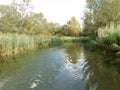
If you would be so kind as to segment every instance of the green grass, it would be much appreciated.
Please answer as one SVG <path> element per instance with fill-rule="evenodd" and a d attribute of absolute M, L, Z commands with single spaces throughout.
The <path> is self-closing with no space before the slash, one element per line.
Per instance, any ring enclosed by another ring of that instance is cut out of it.
<path fill-rule="evenodd" d="M 7 56 L 16 54 L 21 52 L 25 52 L 29 50 L 41 47 L 45 47 L 60 45 L 64 43 L 73 42 L 81 42 L 79 41 L 83 40 L 83 38 L 75 37 L 63 37 L 49 36 L 45 37 L 47 36 L 39 35 L 40 36 L 36 35 L 31 35 L 31 36 L 24 34 L 1 34 L 0 37 L 0 56 Z M 84 39 L 87 40 L 87 39 L 88 38 Z"/>
<path fill-rule="evenodd" d="M 50 46 L 51 44 L 52 46 L 55 45 L 60 45 L 64 42 L 63 41 L 61 38 L 57 37 L 52 37 L 51 40 Z"/>
<path fill-rule="evenodd" d="M 36 42 L 34 37 L 32 36 L 23 35 L 13 34 L 15 35 L 9 34 L 5 34 L 7 35 L 1 35 L 0 38 L 0 55 L 3 56 L 14 54 L 18 53 L 19 52 L 24 51 L 35 48 L 36 46 Z"/>
<path fill-rule="evenodd" d="M 89 37 L 61 37 L 62 41 L 65 42 L 87 42 L 91 41 L 91 38 Z"/>
<path fill-rule="evenodd" d="M 0 56 L 5 56 L 14 54 L 30 50 L 36 48 L 44 46 L 48 46 L 50 42 L 50 39 L 41 37 L 39 36 L 31 36 L 23 34 L 22 35 L 16 34 L 2 34 L 4 35 L 0 35 Z"/>

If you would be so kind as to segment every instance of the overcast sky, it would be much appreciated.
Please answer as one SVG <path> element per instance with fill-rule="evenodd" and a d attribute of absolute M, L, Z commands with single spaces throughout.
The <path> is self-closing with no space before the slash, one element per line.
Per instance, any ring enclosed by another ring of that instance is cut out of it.
<path fill-rule="evenodd" d="M 83 21 L 81 19 L 83 16 L 85 4 L 85 0 L 32 0 L 32 2 L 34 9 L 35 12 L 42 12 L 49 22 L 50 21 L 56 22 L 62 24 L 66 23 L 66 21 L 71 20 L 69 19 L 73 16 L 75 16 L 79 22 Z M 0 0 L 0 4 L 9 4 L 11 0 Z"/>

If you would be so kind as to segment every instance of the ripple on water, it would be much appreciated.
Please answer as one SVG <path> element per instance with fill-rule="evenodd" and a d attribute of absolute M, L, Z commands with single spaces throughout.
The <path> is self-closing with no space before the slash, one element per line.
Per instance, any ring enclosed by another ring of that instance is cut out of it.
<path fill-rule="evenodd" d="M 0 88 L 4 85 L 4 84 L 5 83 L 0 81 Z"/>
<path fill-rule="evenodd" d="M 32 89 L 38 86 L 37 85 L 35 82 L 34 82 L 33 82 L 30 87 Z"/>
<path fill-rule="evenodd" d="M 0 81 L 0 89 L 1 90 L 1 88 L 3 88 L 5 84 L 9 79 L 8 77 L 6 80 Z"/>
<path fill-rule="evenodd" d="M 39 74 L 37 78 L 38 79 L 36 79 L 32 81 L 34 82 L 30 83 L 30 89 L 32 89 L 38 86 L 40 81 L 41 82 L 43 82 L 39 79 L 41 78 L 41 74 Z"/>

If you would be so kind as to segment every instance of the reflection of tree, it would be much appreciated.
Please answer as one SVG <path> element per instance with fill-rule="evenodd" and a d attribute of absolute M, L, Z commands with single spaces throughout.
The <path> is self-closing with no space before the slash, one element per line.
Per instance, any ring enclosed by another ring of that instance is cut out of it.
<path fill-rule="evenodd" d="M 90 76 L 88 78 L 88 80 L 86 84 L 86 88 L 84 89 L 88 90 L 92 89 L 90 90 L 119 90 L 120 88 L 120 75 L 117 71 L 116 65 L 114 68 L 112 65 L 109 65 L 105 63 L 106 59 L 109 60 L 111 60 L 111 57 L 110 56 L 106 56 L 98 55 L 98 54 L 93 52 L 93 53 L 86 51 L 85 53 L 87 64 L 85 67 L 88 67 L 85 73 L 85 75 L 86 75 Z"/>
<path fill-rule="evenodd" d="M 77 44 L 73 44 L 75 45 L 68 45 L 68 47 L 66 49 L 66 53 L 68 56 L 69 62 L 75 64 L 77 63 L 80 56 L 80 51 L 81 47 Z"/>
<path fill-rule="evenodd" d="M 20 54 L 15 56 L 3 57 L 0 58 L 0 80 L 4 79 L 2 78 L 4 77 L 5 78 L 9 76 L 7 75 L 11 75 L 13 72 L 14 71 L 15 71 L 20 68 L 24 65 L 32 60 L 31 58 L 34 56 L 32 54 L 34 53 L 35 54 L 38 52 L 29 52 L 31 53 Z"/>

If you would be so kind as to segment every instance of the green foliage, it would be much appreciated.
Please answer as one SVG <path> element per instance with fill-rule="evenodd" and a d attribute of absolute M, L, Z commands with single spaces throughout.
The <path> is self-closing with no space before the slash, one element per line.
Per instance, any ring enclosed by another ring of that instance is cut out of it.
<path fill-rule="evenodd" d="M 73 36 L 78 36 L 80 32 L 80 27 L 78 22 L 75 17 L 72 17 L 70 22 L 69 20 L 67 24 L 69 31 L 70 35 Z"/>
<path fill-rule="evenodd" d="M 115 27 L 114 25 L 110 25 L 112 26 L 104 28 L 99 32 L 99 36 L 97 40 L 98 44 L 106 47 L 107 45 L 107 48 L 111 49 L 115 51 L 120 50 L 120 46 L 119 48 L 120 42 L 120 25 L 119 25 Z"/>
<path fill-rule="evenodd" d="M 57 23 L 49 22 L 51 23 L 48 23 L 47 29 L 48 27 L 48 32 L 52 35 L 56 35 L 54 34 L 58 35 L 57 32 L 59 32 L 60 28 L 60 25 Z"/>
<path fill-rule="evenodd" d="M 57 45 L 61 45 L 62 43 L 71 42 L 80 42 L 81 39 L 76 37 L 54 37 L 56 36 L 52 37 L 48 36 L 50 37 L 45 36 L 47 37 L 43 36 L 31 35 L 32 36 L 25 34 L 20 35 L 22 34 L 1 34 L 0 37 L 0 56 L 4 56 L 16 54 L 21 52 L 25 52 L 32 49 L 40 47 L 48 47 L 50 44 L 50 46 Z"/>
<path fill-rule="evenodd" d="M 94 38 L 95 36 L 96 38 L 96 32 L 97 28 L 93 22 L 92 21 L 92 15 L 88 13 L 85 13 L 84 25 L 83 29 L 82 36 L 89 36 Z"/>
<path fill-rule="evenodd" d="M 52 39 L 51 37 L 51 45 L 61 45 L 62 43 L 62 42 L 61 38 L 57 37 L 53 37 Z"/>
<path fill-rule="evenodd" d="M 59 24 L 51 22 L 48 22 L 42 13 L 33 13 L 31 10 L 31 0 L 13 0 L 12 4 L 10 5 L 0 5 L 0 56 L 12 55 L 17 53 L 29 50 L 34 48 L 46 46 L 53 45 L 59 45 L 66 41 L 69 42 L 77 42 L 80 40 L 75 38 L 64 39 L 60 37 L 55 37 L 57 36 L 61 33 L 66 36 L 79 36 L 80 31 L 80 27 L 78 21 L 74 18 L 76 17 L 72 17 L 70 21 L 68 21 L 68 23 L 62 27 Z"/>
<path fill-rule="evenodd" d="M 80 34 L 80 27 L 79 23 L 76 19 L 75 17 L 72 17 L 70 21 L 67 22 L 67 24 L 63 25 L 60 31 L 57 32 L 60 33 L 66 36 L 79 36 Z"/>
<path fill-rule="evenodd" d="M 20 15 L 14 7 L 8 6 L 3 6 L 5 5 L 2 6 L 1 4 L 0 9 L 0 15 L 1 13 L 0 22 L 0 31 L 4 33 L 9 32 L 18 32 L 21 30 L 21 26 L 20 28 L 21 24 L 20 25 L 21 20 Z"/>
<path fill-rule="evenodd" d="M 26 51 L 36 48 L 45 46 L 49 46 L 49 45 L 51 42 L 51 38 L 49 37 L 50 38 L 43 36 L 45 37 L 41 36 L 33 35 L 29 36 L 31 35 L 21 34 L 23 35 L 19 34 L 2 34 L 4 35 L 0 35 L 0 56 L 12 55 L 15 54 Z"/>
<path fill-rule="evenodd" d="M 48 23 L 46 19 L 42 13 L 37 13 L 27 12 L 27 9 L 29 9 L 29 4 L 27 7 L 26 5 L 26 4 L 29 3 L 29 2 L 24 3 L 26 2 L 22 2 L 21 3 L 20 5 L 16 3 L 18 2 L 15 0 L 15 2 L 10 5 L 0 5 L 0 32 L 5 33 L 15 33 L 22 34 L 20 33 L 25 34 L 33 35 L 44 34 L 48 34 L 46 35 L 54 34 L 57 29 L 58 31 L 59 25 L 55 23 Z M 26 7 L 22 7 L 22 4 L 25 4 L 25 6 Z M 23 9 L 20 9 L 21 8 Z"/>
<path fill-rule="evenodd" d="M 92 36 L 97 37 L 97 33 L 96 35 L 98 29 L 102 27 L 106 27 L 107 26 L 109 27 L 111 24 L 112 22 L 114 25 L 118 25 L 120 22 L 120 4 L 119 0 L 88 0 L 86 1 L 87 3 L 87 9 L 85 13 L 84 22 L 84 33 L 90 36 Z"/>
<path fill-rule="evenodd" d="M 78 41 L 82 42 L 87 43 L 85 42 L 90 42 L 91 40 L 91 38 L 89 37 L 80 37 L 80 40 Z"/>
<path fill-rule="evenodd" d="M 57 35 L 59 34 L 60 36 L 60 33 L 66 36 L 78 36 L 80 31 L 80 27 L 78 21 L 74 18 L 76 17 L 72 17 L 70 21 L 68 21 L 68 23 L 62 27 L 60 27 L 60 25 L 56 23 L 51 22 L 49 23 L 46 19 L 42 13 L 33 13 L 31 10 L 31 1 L 29 0 L 13 0 L 12 4 L 10 5 L 0 5 L 0 32 L 5 33 L 16 33 L 20 34 L 37 35 L 41 34 L 50 35 Z"/>
<path fill-rule="evenodd" d="M 26 21 L 25 25 L 26 33 L 29 34 L 48 34 L 47 28 L 48 24 L 45 18 L 44 19 L 44 15 L 41 13 L 34 13 L 30 14 L 28 17 L 27 15 L 25 19 Z"/>
<path fill-rule="evenodd" d="M 23 35 L 13 34 L 15 35 L 11 34 L 7 34 L 5 35 L 1 35 L 0 38 L 0 53 L 2 56 L 14 54 L 19 52 L 34 48 L 36 47 L 34 36 L 31 37 L 27 35 Z"/>

